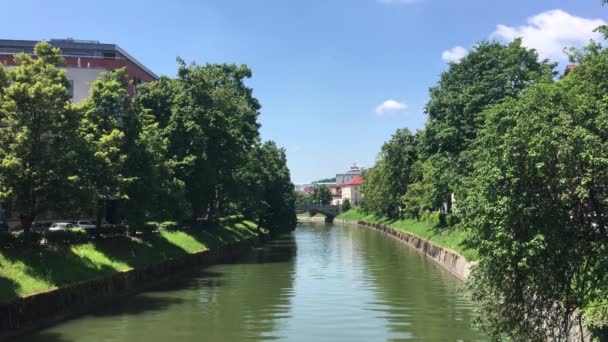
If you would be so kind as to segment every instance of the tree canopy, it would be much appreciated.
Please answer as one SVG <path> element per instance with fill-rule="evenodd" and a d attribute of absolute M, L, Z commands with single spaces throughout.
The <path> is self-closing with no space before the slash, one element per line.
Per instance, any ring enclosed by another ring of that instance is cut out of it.
<path fill-rule="evenodd" d="M 17 55 L 15 68 L 0 67 L 0 199 L 8 201 L 21 216 L 26 233 L 35 218 L 47 211 L 68 217 L 94 215 L 99 226 L 109 204 L 122 208 L 116 220 L 124 219 L 135 230 L 149 220 L 173 220 L 196 225 L 200 222 L 213 222 L 221 216 L 245 213 L 270 230 L 291 229 L 295 226 L 295 198 L 284 151 L 273 142 L 260 142 L 258 117 L 261 106 L 244 81 L 253 75 L 249 67 L 226 64 L 188 65 L 178 58 L 177 78 L 162 77 L 157 81 L 138 86 L 137 91 L 131 95 L 124 68 L 105 72 L 90 86 L 90 97 L 80 104 L 71 103 L 60 51 L 43 42 L 35 46 L 36 58 L 23 54 Z"/>

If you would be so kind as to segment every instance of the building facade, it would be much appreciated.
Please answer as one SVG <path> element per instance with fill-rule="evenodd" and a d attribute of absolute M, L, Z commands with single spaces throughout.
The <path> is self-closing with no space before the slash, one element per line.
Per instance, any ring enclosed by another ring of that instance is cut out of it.
<path fill-rule="evenodd" d="M 360 188 L 363 183 L 363 178 L 360 176 L 356 176 L 356 177 L 345 183 L 341 185 L 341 197 L 343 202 L 346 198 L 350 201 L 351 205 L 355 206 L 360 204 L 361 200 L 361 193 Z"/>
<path fill-rule="evenodd" d="M 89 41 L 70 39 L 51 39 L 48 43 L 52 46 L 60 49 L 65 62 L 62 68 L 66 70 L 66 75 L 71 84 L 70 91 L 73 102 L 79 102 L 88 97 L 91 83 L 97 79 L 102 72 L 125 67 L 130 84 L 129 89 L 131 95 L 135 94 L 139 84 L 155 80 L 159 77 L 117 45 L 101 43 L 97 41 Z M 19 53 L 34 54 L 34 46 L 40 41 L 28 40 L 10 40 L 0 39 L 0 63 L 10 67 L 15 65 L 14 56 Z"/>

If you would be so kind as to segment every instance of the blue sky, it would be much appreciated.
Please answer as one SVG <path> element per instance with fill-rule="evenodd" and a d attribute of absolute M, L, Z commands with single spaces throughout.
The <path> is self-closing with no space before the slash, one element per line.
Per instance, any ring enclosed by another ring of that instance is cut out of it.
<path fill-rule="evenodd" d="M 477 42 L 484 39 L 509 40 L 523 35 L 525 44 L 538 49 L 544 56 L 564 63 L 560 47 L 567 45 L 579 45 L 592 37 L 591 28 L 608 19 L 608 7 L 602 7 L 599 0 L 546 1 L 542 0 L 489 1 L 485 0 L 450 1 L 444 0 L 321 0 L 113 1 L 20 1 L 3 2 L 3 21 L 1 37 L 9 39 L 46 39 L 71 37 L 117 44 L 158 74 L 174 75 L 176 69 L 175 56 L 200 63 L 230 63 L 247 64 L 255 74 L 248 83 L 263 106 L 260 118 L 263 139 L 272 139 L 286 148 L 293 181 L 299 183 L 326 177 L 345 170 L 354 162 L 366 166 L 372 165 L 381 145 L 398 128 L 407 127 L 414 131 L 423 127 L 426 119 L 423 110 L 429 87 L 436 83 L 448 60 L 456 61 Z"/>

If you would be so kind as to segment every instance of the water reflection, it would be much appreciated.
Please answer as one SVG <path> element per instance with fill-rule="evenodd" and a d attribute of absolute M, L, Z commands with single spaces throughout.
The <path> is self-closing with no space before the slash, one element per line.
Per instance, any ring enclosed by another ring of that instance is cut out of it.
<path fill-rule="evenodd" d="M 400 242 L 368 229 L 342 225 L 304 224 L 295 232 L 254 251 L 245 258 L 234 263 L 196 270 L 154 290 L 109 305 L 80 319 L 76 319 L 27 337 L 22 341 L 108 341 L 241 341 L 245 340 L 332 341 L 356 341 L 419 340 L 438 341 L 475 340 L 480 337 L 469 328 L 471 309 L 468 301 L 457 289 L 460 283 L 452 276 L 413 250 L 402 247 Z"/>

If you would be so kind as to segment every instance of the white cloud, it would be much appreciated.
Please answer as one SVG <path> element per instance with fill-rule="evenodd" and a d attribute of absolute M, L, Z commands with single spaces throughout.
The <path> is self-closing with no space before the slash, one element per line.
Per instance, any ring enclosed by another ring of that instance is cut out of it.
<path fill-rule="evenodd" d="M 443 51 L 442 54 L 442 59 L 446 62 L 457 62 L 462 58 L 468 53 L 467 49 L 461 46 L 456 46 L 451 49 Z"/>
<path fill-rule="evenodd" d="M 377 0 L 378 3 L 389 4 L 412 4 L 418 2 L 418 0 Z"/>
<path fill-rule="evenodd" d="M 601 35 L 592 31 L 597 27 L 607 23 L 601 19 L 592 19 L 575 16 L 559 9 L 555 9 L 540 13 L 527 19 L 527 25 L 523 25 L 518 27 L 513 27 L 505 25 L 497 25 L 497 29 L 492 33 L 491 37 L 506 42 L 513 40 L 521 36 L 523 44 L 527 47 L 536 49 L 541 58 L 549 58 L 556 61 L 564 60 L 566 57 L 563 53 L 564 47 L 579 46 L 586 44 L 590 39 L 601 40 Z"/>
<path fill-rule="evenodd" d="M 390 99 L 385 101 L 381 104 L 376 107 L 375 111 L 378 116 L 382 116 L 388 112 L 402 111 L 408 108 L 407 104 L 394 100 Z"/>

